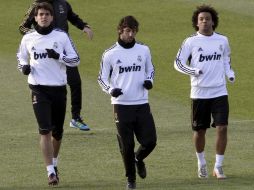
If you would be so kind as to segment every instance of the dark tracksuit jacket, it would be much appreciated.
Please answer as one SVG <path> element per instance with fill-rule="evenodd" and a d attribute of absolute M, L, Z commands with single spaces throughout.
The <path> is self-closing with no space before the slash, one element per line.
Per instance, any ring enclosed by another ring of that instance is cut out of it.
<path fill-rule="evenodd" d="M 65 0 L 35 0 L 35 1 L 30 7 L 28 10 L 22 23 L 19 27 L 19 31 L 23 34 L 24 34 L 29 31 L 32 27 L 32 26 L 36 25 L 36 22 L 34 18 L 34 9 L 37 3 L 44 2 L 48 2 L 52 4 L 54 11 L 54 26 L 55 28 L 59 28 L 63 30 L 68 33 L 68 21 L 75 26 L 81 30 L 86 26 L 88 26 L 88 24 L 81 19 L 80 20 L 79 16 L 72 11 L 72 8 L 69 3 Z"/>

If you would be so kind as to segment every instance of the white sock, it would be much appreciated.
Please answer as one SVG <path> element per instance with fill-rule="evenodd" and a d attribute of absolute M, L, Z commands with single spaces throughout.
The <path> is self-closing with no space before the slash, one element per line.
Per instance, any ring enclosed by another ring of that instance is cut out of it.
<path fill-rule="evenodd" d="M 198 166 L 206 165 L 205 155 L 204 151 L 200 153 L 195 152 L 197 153 L 196 154 L 198 161 Z"/>
<path fill-rule="evenodd" d="M 48 176 L 53 173 L 55 174 L 54 165 L 49 165 L 45 168 L 47 168 L 47 172 Z"/>
<path fill-rule="evenodd" d="M 215 167 L 220 167 L 224 164 L 222 164 L 224 159 L 224 155 L 220 155 L 216 154 L 216 158 Z"/>
<path fill-rule="evenodd" d="M 57 167 L 58 162 L 58 158 L 53 158 L 53 163 L 54 167 Z"/>

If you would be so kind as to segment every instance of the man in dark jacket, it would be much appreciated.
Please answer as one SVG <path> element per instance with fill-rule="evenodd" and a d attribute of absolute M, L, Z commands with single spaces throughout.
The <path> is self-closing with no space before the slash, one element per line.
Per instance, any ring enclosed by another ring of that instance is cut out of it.
<path fill-rule="evenodd" d="M 93 32 L 88 24 L 81 19 L 80 19 L 78 15 L 73 12 L 70 4 L 65 0 L 35 0 L 27 11 L 22 23 L 19 27 L 19 31 L 23 34 L 27 33 L 30 30 L 37 24 L 34 18 L 34 12 L 36 4 L 43 2 L 47 2 L 52 4 L 54 11 L 54 17 L 53 24 L 55 28 L 59 28 L 63 30 L 68 33 L 68 21 L 73 25 L 87 34 L 89 39 L 91 40 L 93 36 Z M 82 104 L 82 93 L 81 78 L 77 67 L 67 67 L 67 81 L 70 87 L 71 93 L 71 105 L 72 119 L 70 123 L 70 127 L 78 128 L 78 129 L 86 131 L 91 129 L 84 123 L 80 115 Z"/>

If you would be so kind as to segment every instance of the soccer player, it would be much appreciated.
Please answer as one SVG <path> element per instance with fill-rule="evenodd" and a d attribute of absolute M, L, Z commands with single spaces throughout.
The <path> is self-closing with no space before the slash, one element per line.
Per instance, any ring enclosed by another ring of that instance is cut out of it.
<path fill-rule="evenodd" d="M 132 16 L 126 16 L 121 19 L 117 28 L 118 34 L 118 41 L 111 47 L 104 52 L 101 63 L 101 69 L 98 77 L 98 81 L 103 90 L 107 93 L 111 95 L 111 103 L 113 104 L 114 118 L 118 133 L 117 137 L 119 144 L 121 154 L 123 158 L 127 180 L 127 189 L 136 189 L 136 165 L 138 174 L 142 178 L 146 178 L 146 168 L 143 161 L 153 150 L 155 148 L 157 139 L 155 125 L 148 101 L 148 90 L 153 89 L 154 69 L 149 48 L 145 45 L 139 42 L 136 42 L 135 37 L 139 29 L 139 22 Z M 134 152 L 135 145 L 134 140 L 134 135 L 140 144 L 139 148 Z"/>
<path fill-rule="evenodd" d="M 43 2 L 47 2 L 52 4 L 54 12 L 54 19 L 53 23 L 55 28 L 59 28 L 63 30 L 68 33 L 68 21 L 82 31 L 87 33 L 89 39 L 92 39 L 93 35 L 92 30 L 88 24 L 81 19 L 80 19 L 78 15 L 74 13 L 71 6 L 67 1 L 63 0 L 35 0 L 28 10 L 21 25 L 19 27 L 20 33 L 24 34 L 30 30 L 36 25 L 34 17 L 34 10 L 37 3 Z M 67 66 L 67 81 L 70 87 L 71 95 L 71 105 L 72 119 L 70 122 L 70 127 L 77 128 L 83 131 L 91 130 L 86 123 L 84 123 L 80 115 L 81 110 L 82 106 L 82 91 L 81 78 L 77 67 L 71 67 Z"/>
<path fill-rule="evenodd" d="M 18 60 L 18 68 L 24 75 L 28 75 L 28 83 L 32 93 L 32 100 L 33 108 L 39 127 L 40 141 L 40 145 L 47 170 L 48 176 L 48 185 L 57 185 L 59 181 L 56 165 L 56 159 L 60 149 L 63 132 L 63 127 L 66 110 L 66 85 L 67 81 L 66 70 L 66 66 L 75 67 L 79 64 L 79 57 L 72 42 L 69 37 L 68 34 L 61 30 L 53 29 L 53 9 L 51 5 L 45 2 L 43 3 L 38 3 L 34 9 L 35 20 L 37 23 L 35 30 L 23 36 L 17 56 Z"/>
<path fill-rule="evenodd" d="M 195 145 L 198 162 L 198 178 L 207 178 L 208 176 L 207 165 L 204 152 L 205 146 L 205 139 L 206 131 L 210 126 L 212 116 L 212 127 L 216 127 L 216 157 L 213 174 L 218 179 L 225 179 L 226 177 L 222 168 L 227 142 L 227 131 L 229 111 L 228 94 L 226 86 L 226 76 L 230 82 L 235 82 L 235 75 L 230 64 L 230 49 L 228 39 L 226 36 L 215 32 L 219 20 L 217 11 L 213 7 L 206 5 L 201 5 L 193 12 L 192 21 L 192 25 L 197 32 L 186 39 L 184 41 L 177 54 L 174 64 L 175 69 L 184 74 L 190 75 L 191 83 L 191 91 L 190 96 L 192 103 L 192 112 L 191 116 L 192 122 L 192 128 L 194 132 L 193 139 Z"/>

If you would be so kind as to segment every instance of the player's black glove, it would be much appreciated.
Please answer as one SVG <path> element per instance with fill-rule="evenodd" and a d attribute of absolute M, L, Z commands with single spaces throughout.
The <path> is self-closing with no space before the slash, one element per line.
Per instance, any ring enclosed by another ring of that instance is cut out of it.
<path fill-rule="evenodd" d="M 22 73 L 25 75 L 29 75 L 31 71 L 31 69 L 30 65 L 23 65 L 22 68 Z"/>
<path fill-rule="evenodd" d="M 121 95 L 123 94 L 122 89 L 118 88 L 113 88 L 115 89 L 112 89 L 110 93 L 111 95 L 112 96 L 116 98 Z"/>
<path fill-rule="evenodd" d="M 148 90 L 152 89 L 153 87 L 153 85 L 151 81 L 149 80 L 145 80 L 143 85 L 145 89 L 146 88 Z"/>
<path fill-rule="evenodd" d="M 232 84 L 235 80 L 235 78 L 234 77 L 230 77 L 229 80 Z"/>
<path fill-rule="evenodd" d="M 50 58 L 57 59 L 58 60 L 60 56 L 59 52 L 58 54 L 54 49 L 46 49 L 47 53 L 48 53 L 48 57 Z"/>

